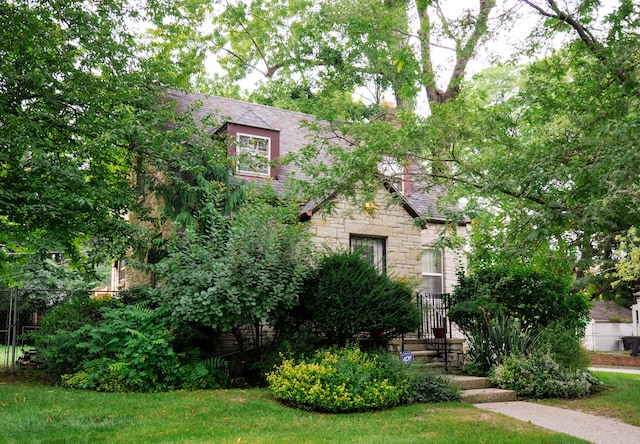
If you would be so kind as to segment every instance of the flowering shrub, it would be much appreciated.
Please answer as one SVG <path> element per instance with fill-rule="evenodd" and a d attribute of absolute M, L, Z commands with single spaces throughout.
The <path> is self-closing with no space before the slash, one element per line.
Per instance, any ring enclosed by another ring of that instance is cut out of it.
<path fill-rule="evenodd" d="M 502 363 L 491 370 L 490 376 L 493 383 L 500 388 L 514 390 L 520 398 L 579 398 L 598 392 L 604 388 L 604 384 L 587 371 L 581 370 L 567 370 L 557 363 L 549 353 L 537 352 L 528 357 L 509 356 L 504 358 Z"/>
<path fill-rule="evenodd" d="M 275 397 L 285 403 L 306 410 L 340 413 L 380 409 L 400 404 L 405 400 L 410 389 L 410 381 L 407 373 L 403 371 L 402 363 L 390 355 L 363 352 L 357 347 L 351 346 L 346 348 L 318 351 L 312 359 L 302 362 L 296 362 L 292 359 L 284 359 L 281 365 L 276 367 L 275 371 L 267 375 L 267 381 Z"/>

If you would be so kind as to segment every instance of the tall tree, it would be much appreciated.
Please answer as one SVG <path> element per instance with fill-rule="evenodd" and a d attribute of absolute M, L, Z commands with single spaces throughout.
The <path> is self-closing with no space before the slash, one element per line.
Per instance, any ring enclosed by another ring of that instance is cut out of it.
<path fill-rule="evenodd" d="M 222 3 L 214 19 L 215 35 L 220 64 L 232 78 L 239 80 L 257 74 L 271 80 L 286 79 L 318 91 L 354 91 L 358 89 L 368 89 L 374 102 L 381 103 L 386 92 L 392 94 L 398 105 L 405 109 L 414 109 L 417 93 L 424 92 L 431 103 L 443 103 L 456 97 L 469 63 L 477 53 L 479 47 L 491 34 L 490 16 L 496 7 L 496 0 L 483 0 L 452 9 L 444 2 L 429 0 L 408 1 L 404 0 L 276 1 L 267 0 L 241 1 Z M 452 69 L 447 76 L 437 65 L 433 48 L 446 48 L 452 56 Z"/>
<path fill-rule="evenodd" d="M 189 133 L 180 131 L 179 119 L 169 105 L 162 105 L 159 98 L 164 87 L 183 85 L 178 69 L 158 55 L 162 52 L 138 45 L 135 33 L 126 27 L 141 18 L 166 14 L 167 5 L 157 1 L 135 7 L 125 0 L 95 2 L 80 0 L 1 0 L 0 5 L 0 102 L 0 253 L 0 263 L 14 258 L 31 257 L 35 254 L 65 253 L 77 261 L 86 260 L 94 262 L 105 256 L 120 255 L 131 245 L 133 230 L 122 217 L 140 203 L 142 187 L 130 181 L 134 170 L 142 181 L 145 165 L 165 162 L 181 149 L 177 142 L 187 140 Z M 171 123 L 174 131 L 160 131 Z M 143 56 L 143 48 L 149 56 Z"/>
<path fill-rule="evenodd" d="M 324 187 L 355 195 L 354 190 L 366 190 L 386 179 L 378 174 L 377 166 L 387 155 L 407 166 L 419 164 L 426 168 L 414 171 L 412 189 L 448 187 L 449 199 L 463 199 L 470 214 L 477 209 L 483 212 L 488 229 L 481 238 L 487 248 L 485 253 L 502 252 L 499 257 L 549 264 L 549 257 L 577 268 L 579 277 L 586 277 L 611 263 L 618 236 L 638 221 L 638 189 L 640 182 L 634 172 L 640 167 L 638 151 L 638 115 L 640 91 L 638 64 L 640 12 L 633 2 L 624 0 L 604 21 L 593 21 L 598 2 L 576 2 L 577 9 L 560 9 L 558 2 L 550 0 L 535 8 L 544 19 L 543 28 L 534 28 L 537 35 L 545 35 L 547 27 L 566 31 L 569 38 L 565 45 L 525 68 L 500 68 L 485 72 L 476 84 L 469 82 L 463 84 L 455 99 L 432 107 L 429 118 L 421 118 L 409 113 L 398 113 L 393 122 L 373 121 L 337 126 L 341 130 L 339 142 L 307 150 L 301 164 L 312 178 L 312 191 L 320 195 Z M 327 154 L 337 160 L 332 166 L 316 161 Z M 605 279 L 593 290 L 596 294 L 610 289 Z M 527 1 L 525 6 L 535 6 L 535 2 Z"/>

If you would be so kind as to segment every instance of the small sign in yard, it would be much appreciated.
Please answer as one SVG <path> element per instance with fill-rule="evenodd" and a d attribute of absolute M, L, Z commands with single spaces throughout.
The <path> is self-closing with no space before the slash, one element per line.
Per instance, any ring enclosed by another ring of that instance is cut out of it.
<path fill-rule="evenodd" d="M 411 352 L 405 351 L 407 352 L 403 352 L 401 356 L 401 361 L 407 365 L 411 364 L 414 360 L 414 354 Z"/>

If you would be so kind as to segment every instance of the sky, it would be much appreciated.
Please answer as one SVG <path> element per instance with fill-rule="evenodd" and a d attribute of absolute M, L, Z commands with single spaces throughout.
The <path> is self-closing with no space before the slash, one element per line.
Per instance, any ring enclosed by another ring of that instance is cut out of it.
<path fill-rule="evenodd" d="M 489 43 L 479 48 L 474 59 L 468 64 L 467 76 L 471 76 L 494 64 L 498 60 L 506 60 L 526 44 L 528 36 L 540 18 L 539 14 L 533 12 L 532 8 L 519 0 L 497 0 L 498 6 L 494 11 L 491 18 L 493 26 L 499 25 L 499 31 Z M 438 86 L 444 88 L 448 82 L 453 66 L 452 51 L 436 47 L 432 47 L 433 63 L 439 75 L 437 79 Z M 441 0 L 443 14 L 449 17 L 460 16 L 466 10 L 478 3 L 465 0 Z M 501 15 L 506 9 L 518 16 L 516 25 L 507 29 L 500 20 Z M 253 74 L 239 84 L 243 90 L 251 91 L 263 77 L 259 74 Z M 355 92 L 355 96 L 366 102 L 370 102 L 375 99 L 370 92 L 363 88 Z M 620 0 L 602 0 L 603 6 L 601 16 L 609 12 L 618 4 Z M 222 73 L 212 54 L 207 61 L 207 70 L 211 73 Z M 542 57 L 547 52 L 562 45 L 562 39 L 549 40 L 547 47 L 538 56 Z M 419 106 L 417 111 L 424 115 L 429 112 L 424 106 Z M 560 0 L 561 4 L 576 4 L 578 0 Z M 384 97 L 383 101 L 393 101 L 393 97 L 389 94 Z M 419 99 L 419 103 L 426 104 L 427 100 L 424 96 Z M 417 11 L 414 4 L 410 12 L 416 15 Z M 546 5 L 545 1 L 537 0 L 537 4 Z"/>

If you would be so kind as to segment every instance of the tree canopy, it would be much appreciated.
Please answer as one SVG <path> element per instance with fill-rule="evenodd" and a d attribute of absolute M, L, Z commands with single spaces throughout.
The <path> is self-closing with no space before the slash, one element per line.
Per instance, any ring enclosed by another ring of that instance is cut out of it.
<path fill-rule="evenodd" d="M 102 259 L 120 256 L 132 245 L 135 230 L 123 217 L 129 210 L 138 209 L 142 194 L 142 180 L 146 166 L 164 164 L 181 149 L 179 143 L 187 139 L 194 130 L 184 130 L 170 105 L 162 105 L 160 98 L 163 88 L 185 85 L 180 68 L 168 63 L 160 51 L 138 39 L 131 27 L 145 14 L 127 1 L 90 2 L 79 0 L 34 1 L 8 0 L 0 3 L 0 39 L 3 43 L 0 49 L 0 264 L 36 257 L 36 253 L 48 258 L 53 253 L 65 254 L 77 263 L 96 263 Z M 159 19 L 168 12 L 168 5 L 151 2 L 145 5 L 146 17 Z M 135 170 L 140 183 L 131 182 Z M 170 122 L 174 131 L 162 131 Z"/>
<path fill-rule="evenodd" d="M 477 242 L 473 254 L 482 260 L 528 262 L 536 261 L 541 267 L 556 263 L 557 269 L 572 268 L 594 296 L 612 289 L 603 272 L 613 263 L 617 236 L 630 228 L 638 218 L 638 140 L 637 136 L 639 87 L 638 64 L 640 13 L 636 4 L 625 0 L 605 15 L 599 2 L 519 2 L 541 17 L 541 26 L 533 28 L 531 52 L 542 40 L 565 35 L 564 43 L 526 66 L 505 65 L 485 71 L 472 80 L 458 79 L 446 100 L 437 100 L 433 92 L 429 93 L 430 116 L 418 117 L 409 106 L 389 119 L 368 118 L 360 122 L 336 123 L 332 141 L 324 136 L 295 159 L 312 180 L 305 185 L 308 192 L 319 195 L 331 188 L 350 196 L 371 189 L 385 179 L 378 174 L 378 164 L 389 157 L 408 168 L 421 164 L 422 170 L 412 170 L 414 187 L 436 192 L 446 186 L 449 201 L 442 208 L 461 204 L 473 219 Z M 336 162 L 322 165 L 317 160 L 328 157 Z M 480 17 L 470 21 L 479 26 Z M 343 45 L 352 41 L 345 35 Z"/>
<path fill-rule="evenodd" d="M 157 99 L 164 87 L 202 88 L 225 95 L 238 94 L 237 82 L 250 80 L 256 86 L 250 98 L 266 103 L 315 113 L 333 122 L 341 142 L 307 149 L 297 161 L 312 180 L 306 184 L 305 196 L 321 196 L 336 190 L 352 195 L 380 184 L 379 161 L 390 158 L 412 171 L 415 188 L 449 192 L 444 208 L 462 204 L 473 221 L 474 261 L 512 260 L 576 266 L 578 277 L 594 276 L 593 269 L 607 269 L 616 260 L 617 236 L 624 235 L 638 220 L 638 65 L 640 13 L 632 0 L 613 3 L 594 0 L 481 0 L 464 3 L 433 0 L 340 1 L 270 0 L 219 2 L 190 1 L 130 3 L 124 0 L 103 2 L 6 0 L 1 4 L 0 105 L 0 263 L 6 263 L 8 254 L 61 251 L 97 261 L 99 252 L 118 255 L 132 244 L 132 228 L 120 216 L 140 204 L 145 183 L 131 183 L 131 170 L 144 179 L 144 164 L 168 168 L 186 149 L 207 155 L 193 136 L 197 129 Z M 510 26 L 531 28 L 526 44 L 509 49 L 528 63 L 498 65 L 491 60 Z M 207 54 L 219 62 L 222 71 L 211 81 L 202 75 Z M 483 57 L 491 68 L 471 79 L 471 64 Z M 379 105 L 391 97 L 399 109 L 387 114 Z M 321 153 L 336 160 L 330 167 L 313 162 Z M 353 98 L 368 93 L 373 106 Z M 609 290 L 609 282 L 601 282 L 594 293 Z M 428 116 L 415 112 L 427 103 Z"/>

